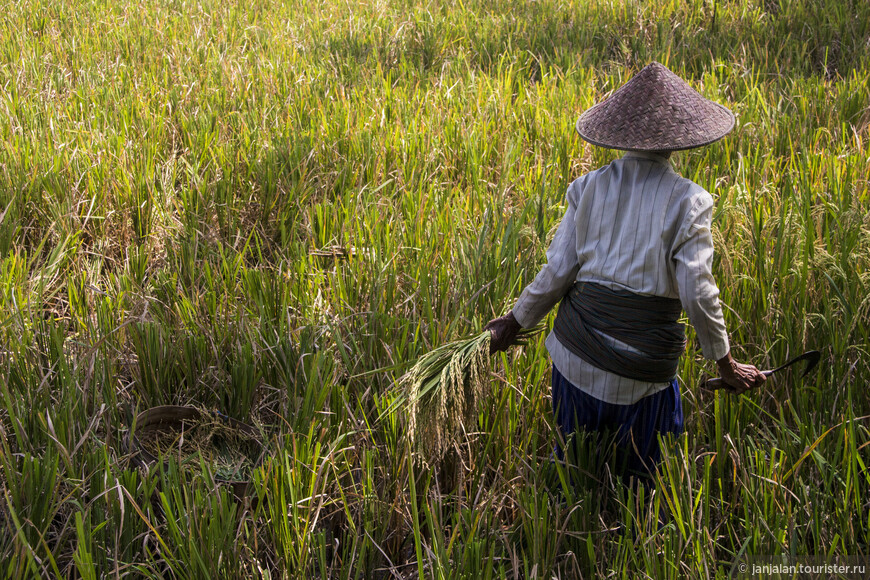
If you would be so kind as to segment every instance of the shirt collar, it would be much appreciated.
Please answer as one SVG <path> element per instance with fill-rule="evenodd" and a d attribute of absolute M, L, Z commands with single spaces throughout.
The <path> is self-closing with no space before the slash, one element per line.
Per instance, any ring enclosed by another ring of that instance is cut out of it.
<path fill-rule="evenodd" d="M 669 165 L 669 158 L 663 156 L 652 152 L 638 151 L 628 151 L 624 154 L 623 158 L 629 158 L 645 159 Z"/>

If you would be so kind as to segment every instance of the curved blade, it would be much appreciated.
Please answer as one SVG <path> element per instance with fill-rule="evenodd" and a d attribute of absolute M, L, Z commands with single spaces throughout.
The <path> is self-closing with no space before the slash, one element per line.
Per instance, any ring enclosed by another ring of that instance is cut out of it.
<path fill-rule="evenodd" d="M 807 365 L 800 377 L 802 378 L 805 376 L 819 363 L 821 355 L 820 351 L 812 350 L 804 353 L 790 360 L 784 364 L 772 370 L 767 371 L 763 371 L 765 375 L 769 376 L 774 373 L 784 369 L 806 359 Z"/>

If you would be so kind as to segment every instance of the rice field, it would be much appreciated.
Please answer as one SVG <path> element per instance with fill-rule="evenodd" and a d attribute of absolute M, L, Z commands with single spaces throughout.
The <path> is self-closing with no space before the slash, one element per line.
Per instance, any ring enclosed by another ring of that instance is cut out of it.
<path fill-rule="evenodd" d="M 3 3 L 0 18 L 0 575 L 4 578 L 334 578 L 339 579 L 730 578 L 747 557 L 765 555 L 867 556 L 870 551 L 870 99 L 870 4 L 861 0 L 486 0 L 402 1 L 24 0 Z M 584 143 L 572 130 L 577 116 L 655 59 L 737 114 L 736 130 L 721 143 L 673 156 L 676 169 L 715 195 L 716 274 L 736 358 L 769 369 L 808 349 L 822 351 L 819 368 L 803 380 L 790 371 L 740 398 L 697 388 L 716 366 L 703 360 L 692 335 L 680 369 L 687 434 L 671 442 L 654 487 L 634 490 L 612 477 L 600 453 L 582 440 L 566 464 L 551 459 L 556 437 L 549 407 L 550 366 L 541 335 L 491 360 L 475 413 L 460 422 L 447 467 L 418 462 L 407 435 L 410 417 L 398 405 L 403 377 L 418 358 L 451 341 L 478 335 L 486 321 L 507 311 L 540 266 L 573 179 L 619 155 Z M 192 405 L 257 425 L 268 453 L 244 498 L 237 498 L 206 461 L 194 472 L 172 460 L 142 469 L 124 444 L 139 413 L 157 405 Z"/>

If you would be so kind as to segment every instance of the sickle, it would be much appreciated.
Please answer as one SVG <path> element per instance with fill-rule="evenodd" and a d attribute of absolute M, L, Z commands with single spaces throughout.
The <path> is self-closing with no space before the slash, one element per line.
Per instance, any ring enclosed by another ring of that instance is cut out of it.
<path fill-rule="evenodd" d="M 804 353 L 790 360 L 784 364 L 774 369 L 761 371 L 764 375 L 769 377 L 773 374 L 806 359 L 807 365 L 800 378 L 805 376 L 820 362 L 821 353 L 815 349 Z M 722 378 L 712 378 L 701 383 L 701 387 L 709 390 L 713 390 L 721 388 L 729 389 L 728 385 L 725 384 Z"/>

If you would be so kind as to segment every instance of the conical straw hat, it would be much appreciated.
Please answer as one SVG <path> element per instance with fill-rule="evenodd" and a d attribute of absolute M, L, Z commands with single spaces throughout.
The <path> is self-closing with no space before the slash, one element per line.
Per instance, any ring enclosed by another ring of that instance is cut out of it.
<path fill-rule="evenodd" d="M 576 128 L 581 137 L 592 144 L 608 148 L 635 151 L 669 151 L 689 149 L 709 144 L 723 137 L 733 129 L 735 116 L 726 108 L 703 97 L 680 78 L 660 63 L 652 62 L 605 100 L 584 112 L 578 120 Z"/>

